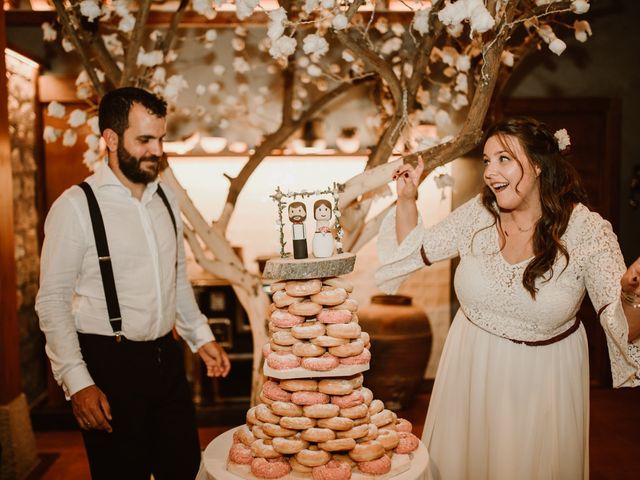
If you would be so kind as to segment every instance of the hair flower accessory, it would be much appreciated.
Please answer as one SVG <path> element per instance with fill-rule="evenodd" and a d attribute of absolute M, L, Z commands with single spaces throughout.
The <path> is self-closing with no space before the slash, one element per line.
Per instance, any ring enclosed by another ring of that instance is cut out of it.
<path fill-rule="evenodd" d="M 566 129 L 560 129 L 555 132 L 554 135 L 560 151 L 564 151 L 568 147 L 571 145 L 570 137 Z"/>

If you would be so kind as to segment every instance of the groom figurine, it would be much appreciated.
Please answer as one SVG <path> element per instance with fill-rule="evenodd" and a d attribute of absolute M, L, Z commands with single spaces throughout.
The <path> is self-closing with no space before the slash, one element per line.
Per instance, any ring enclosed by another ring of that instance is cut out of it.
<path fill-rule="evenodd" d="M 291 202 L 288 207 L 289 219 L 292 223 L 293 241 L 294 259 L 301 259 L 308 258 L 306 234 L 305 230 L 306 208 L 305 204 L 302 202 Z"/>

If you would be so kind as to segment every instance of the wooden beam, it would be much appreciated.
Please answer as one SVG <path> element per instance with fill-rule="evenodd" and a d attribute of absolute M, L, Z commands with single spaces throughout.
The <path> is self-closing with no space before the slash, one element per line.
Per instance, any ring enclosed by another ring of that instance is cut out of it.
<path fill-rule="evenodd" d="M 21 385 L 19 351 L 19 337 L 17 315 L 17 298 L 14 232 L 13 178 L 12 171 L 8 111 L 7 105 L 8 97 L 5 57 L 6 40 L 5 15 L 4 10 L 0 9 L 0 193 L 0 405 L 7 404 L 18 396 L 21 391 Z"/>

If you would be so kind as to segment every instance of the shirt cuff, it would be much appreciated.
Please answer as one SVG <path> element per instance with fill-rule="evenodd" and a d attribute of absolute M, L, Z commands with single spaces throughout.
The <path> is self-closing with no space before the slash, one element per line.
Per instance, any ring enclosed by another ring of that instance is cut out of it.
<path fill-rule="evenodd" d="M 195 353 L 205 344 L 216 340 L 207 322 L 197 327 L 193 332 L 193 339 L 185 339 L 185 341 L 193 353 Z"/>
<path fill-rule="evenodd" d="M 66 373 L 63 377 L 61 385 L 67 399 L 70 399 L 72 395 L 85 388 L 94 384 L 94 382 L 85 365 L 79 365 Z"/>

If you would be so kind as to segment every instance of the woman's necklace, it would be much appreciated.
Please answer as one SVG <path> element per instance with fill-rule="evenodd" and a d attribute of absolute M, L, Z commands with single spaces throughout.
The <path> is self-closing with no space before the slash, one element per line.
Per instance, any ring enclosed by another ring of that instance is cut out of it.
<path fill-rule="evenodd" d="M 511 219 L 511 223 L 515 226 L 520 233 L 525 233 L 531 231 L 537 224 L 537 223 L 541 217 L 541 216 L 536 219 L 528 228 L 521 228 L 517 223 L 513 217 L 512 215 L 510 218 Z M 509 234 L 507 230 L 503 227 L 503 231 L 508 238 Z"/>

